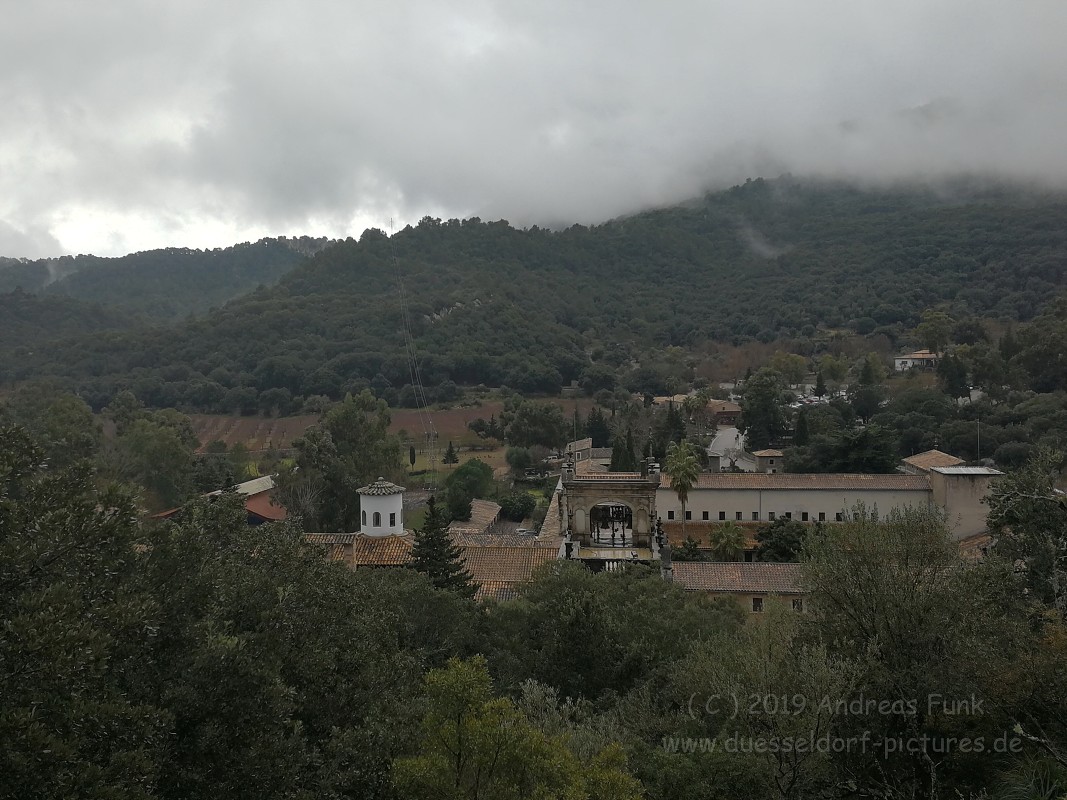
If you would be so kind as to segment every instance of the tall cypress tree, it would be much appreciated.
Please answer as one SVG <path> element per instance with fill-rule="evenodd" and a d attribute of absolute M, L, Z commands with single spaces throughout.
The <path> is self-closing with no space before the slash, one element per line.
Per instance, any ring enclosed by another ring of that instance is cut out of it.
<path fill-rule="evenodd" d="M 414 545 L 411 552 L 411 565 L 415 570 L 428 575 L 436 588 L 449 590 L 466 597 L 473 597 L 477 588 L 472 584 L 470 575 L 462 564 L 460 550 L 452 541 L 449 535 L 445 516 L 436 503 L 435 499 L 432 495 L 428 502 L 428 508 L 422 529 L 416 531 Z"/>
<path fill-rule="evenodd" d="M 591 438 L 593 447 L 607 447 L 610 440 L 611 433 L 603 412 L 599 407 L 594 407 L 590 412 L 586 422 L 586 435 Z"/>
<path fill-rule="evenodd" d="M 632 433 L 632 429 L 628 429 L 626 439 L 626 459 L 627 457 L 626 467 L 627 471 L 636 471 L 637 465 L 635 454 L 634 440 Z"/>
<path fill-rule="evenodd" d="M 797 446 L 804 446 L 808 444 L 810 436 L 807 414 L 801 410 L 797 415 L 794 433 L 793 444 Z"/>
<path fill-rule="evenodd" d="M 821 371 L 819 371 L 816 376 L 816 382 L 814 387 L 813 394 L 818 397 L 824 397 L 827 393 L 827 389 L 824 377 Z"/>

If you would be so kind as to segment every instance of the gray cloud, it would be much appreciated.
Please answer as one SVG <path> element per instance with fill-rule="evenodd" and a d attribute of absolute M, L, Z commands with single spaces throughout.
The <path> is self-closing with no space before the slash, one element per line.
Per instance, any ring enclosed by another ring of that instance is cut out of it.
<path fill-rule="evenodd" d="M 588 223 L 683 198 L 748 177 L 782 172 L 880 181 L 978 173 L 1061 186 L 1067 183 L 1067 54 L 1059 42 L 1067 26 L 1067 5 L 1058 0 L 1006 3 L 981 0 L 906 0 L 877 4 L 822 0 L 753 2 L 423 2 L 337 3 L 326 0 L 153 3 L 113 0 L 96 3 L 6 3 L 8 20 L 0 39 L 0 249 L 8 256 L 40 256 L 69 251 L 113 253 L 164 245 L 208 246 L 275 233 L 359 234 L 363 225 L 413 221 L 422 215 L 504 217 L 518 224 Z"/>

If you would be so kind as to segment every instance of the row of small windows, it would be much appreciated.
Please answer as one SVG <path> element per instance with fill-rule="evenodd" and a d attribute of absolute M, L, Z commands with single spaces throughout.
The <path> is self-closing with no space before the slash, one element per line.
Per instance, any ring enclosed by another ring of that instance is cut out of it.
<path fill-rule="evenodd" d="M 809 512 L 801 512 L 801 521 L 806 522 L 812 521 Z M 745 512 L 736 511 L 733 518 L 737 521 L 743 521 Z M 724 522 L 727 518 L 727 511 L 718 511 L 718 520 Z M 751 516 L 751 521 L 760 521 L 760 515 L 758 511 L 752 511 Z M 777 517 L 777 513 L 772 511 L 767 513 L 767 520 L 774 521 Z M 840 523 L 844 518 L 843 512 L 837 512 L 834 520 Z M 703 511 L 701 520 L 710 521 L 710 512 Z M 818 521 L 826 521 L 826 512 L 818 512 Z M 692 511 L 687 510 L 684 518 L 688 521 L 693 520 Z M 668 520 L 675 520 L 675 511 L 671 510 L 667 512 Z M 783 516 L 787 519 L 793 519 L 793 512 L 785 512 Z"/>
<path fill-rule="evenodd" d="M 374 512 L 372 518 L 372 527 L 382 527 L 382 514 L 379 512 Z M 396 523 L 396 513 L 389 513 L 389 527 L 395 527 Z M 361 519 L 363 527 L 367 525 L 368 517 L 367 513 L 364 509 L 361 513 Z"/>

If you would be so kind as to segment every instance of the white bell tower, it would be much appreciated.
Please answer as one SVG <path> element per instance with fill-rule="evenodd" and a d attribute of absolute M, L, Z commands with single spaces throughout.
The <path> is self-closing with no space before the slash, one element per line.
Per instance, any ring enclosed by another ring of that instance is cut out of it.
<path fill-rule="evenodd" d="M 403 518 L 403 494 L 405 488 L 384 480 L 381 476 L 376 481 L 357 490 L 360 496 L 361 514 L 360 532 L 368 536 L 402 535 L 404 531 Z"/>

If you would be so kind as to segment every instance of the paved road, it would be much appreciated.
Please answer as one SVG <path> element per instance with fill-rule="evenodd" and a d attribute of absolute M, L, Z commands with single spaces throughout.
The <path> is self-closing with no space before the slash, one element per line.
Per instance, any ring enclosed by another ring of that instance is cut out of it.
<path fill-rule="evenodd" d="M 723 454 L 722 466 L 728 466 L 729 462 L 726 457 L 727 453 L 734 451 L 740 452 L 744 450 L 744 436 L 734 427 L 719 427 L 716 434 L 709 447 L 709 451 Z M 746 470 L 755 470 L 755 464 L 740 458 L 736 465 Z"/>

